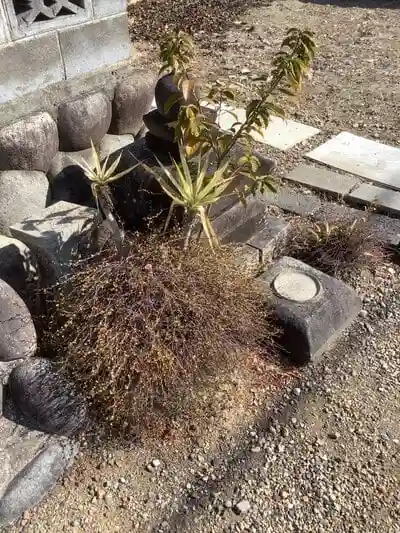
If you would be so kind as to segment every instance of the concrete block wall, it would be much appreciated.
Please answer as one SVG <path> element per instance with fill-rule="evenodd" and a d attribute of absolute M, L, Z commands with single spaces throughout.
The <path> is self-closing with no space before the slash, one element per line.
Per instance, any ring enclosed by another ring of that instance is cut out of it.
<path fill-rule="evenodd" d="M 129 35 L 125 0 L 27 0 L 23 3 L 19 0 L 0 0 L 0 104 L 10 101 L 25 94 L 58 82 L 114 64 L 129 58 L 132 52 L 132 46 Z"/>

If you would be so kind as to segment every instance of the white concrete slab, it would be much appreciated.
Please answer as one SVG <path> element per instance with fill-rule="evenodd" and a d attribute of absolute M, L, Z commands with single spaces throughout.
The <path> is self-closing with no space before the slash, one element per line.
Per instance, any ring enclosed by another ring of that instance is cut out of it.
<path fill-rule="evenodd" d="M 390 187 L 396 190 L 400 190 L 400 148 L 393 147 L 360 137 L 347 132 L 343 132 L 338 135 L 314 150 L 305 155 L 308 158 L 325 164 L 363 177 L 375 183 Z"/>
<path fill-rule="evenodd" d="M 270 122 L 267 128 L 264 129 L 262 135 L 254 133 L 253 137 L 255 141 L 265 144 L 284 151 L 289 149 L 298 144 L 319 133 L 319 129 L 288 119 L 285 120 L 275 116 L 271 116 Z M 227 130 L 233 127 L 235 122 L 240 122 L 235 128 L 235 130 L 245 121 L 246 111 L 242 108 L 230 108 L 226 107 L 221 112 L 217 120 L 222 129 Z"/>

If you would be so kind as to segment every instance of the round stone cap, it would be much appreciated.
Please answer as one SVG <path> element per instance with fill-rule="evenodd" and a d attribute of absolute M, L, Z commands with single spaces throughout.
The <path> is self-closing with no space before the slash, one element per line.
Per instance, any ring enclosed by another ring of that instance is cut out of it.
<path fill-rule="evenodd" d="M 289 270 L 277 275 L 273 282 L 273 288 L 280 297 L 297 302 L 302 303 L 309 301 L 315 297 L 320 292 L 320 284 L 314 277 L 302 272 L 294 270 Z"/>

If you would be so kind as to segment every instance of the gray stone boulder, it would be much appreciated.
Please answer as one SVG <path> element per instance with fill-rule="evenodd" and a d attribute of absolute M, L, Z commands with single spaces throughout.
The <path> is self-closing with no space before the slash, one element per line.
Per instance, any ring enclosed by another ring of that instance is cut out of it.
<path fill-rule="evenodd" d="M 290 359 L 297 364 L 302 364 L 314 361 L 325 351 L 345 328 L 355 319 L 361 308 L 361 300 L 355 291 L 342 282 L 323 273 L 299 261 L 289 257 L 283 257 L 269 269 L 257 278 L 267 286 L 267 292 L 271 300 L 271 307 L 274 314 L 283 331 L 281 345 Z"/>
<path fill-rule="evenodd" d="M 144 115 L 143 118 L 144 123 L 149 132 L 155 137 L 170 142 L 175 142 L 175 133 L 173 128 L 169 126 L 170 121 L 161 115 L 157 109 L 155 109 Z"/>
<path fill-rule="evenodd" d="M 46 207 L 49 196 L 49 184 L 45 174 L 38 171 L 19 171 L 12 170 L 0 172 L 0 232 L 4 234 L 9 234 L 9 227 L 40 210 Z"/>
<path fill-rule="evenodd" d="M 19 471 L 15 472 L 15 476 L 7 486 L 0 500 L 0 526 L 9 525 L 21 517 L 24 512 L 31 507 L 37 505 L 48 492 L 54 487 L 65 471 L 72 463 L 73 459 L 77 452 L 77 446 L 65 439 L 46 443 L 39 451 L 36 456 Z M 12 462 L 9 456 L 13 454 L 13 449 L 7 448 L 7 457 L 3 457 L 0 451 L 0 458 L 4 475 L 6 467 L 12 468 Z M 18 456 L 17 449 L 15 452 Z"/>
<path fill-rule="evenodd" d="M 35 328 L 29 311 L 23 300 L 18 295 L 6 282 L 0 279 L 0 361 L 11 361 L 32 356 L 35 352 L 37 347 L 37 338 Z"/>
<path fill-rule="evenodd" d="M 9 377 L 8 385 L 11 399 L 30 425 L 34 428 L 50 434 L 65 435 L 72 435 L 83 429 L 87 418 L 87 412 L 86 405 L 62 370 L 57 368 L 53 363 L 46 359 L 34 358 L 22 363 L 13 369 Z"/>
<path fill-rule="evenodd" d="M 6 126 L 0 130 L 0 170 L 23 170 L 47 172 L 50 167 L 51 162 L 58 150 L 59 144 L 57 125 L 48 112 L 36 113 L 10 125 Z"/>
<path fill-rule="evenodd" d="M 29 303 L 33 303 L 31 300 L 37 299 L 35 293 L 39 285 L 39 268 L 36 255 L 24 244 L 16 239 L 0 235 L 0 278 L 13 288 L 29 307 Z"/>
<path fill-rule="evenodd" d="M 113 120 L 111 128 L 111 132 L 117 134 L 128 134 L 137 135 L 143 125 L 143 116 L 150 110 L 154 96 L 154 91 L 157 80 L 156 75 L 152 72 L 145 70 L 139 70 L 132 73 L 130 77 L 120 82 L 116 88 L 113 104 Z"/>
<path fill-rule="evenodd" d="M 91 140 L 96 145 L 100 143 L 110 127 L 112 115 L 112 107 L 111 102 L 105 93 L 100 91 L 94 93 L 79 97 L 61 104 L 58 109 L 58 125 L 60 140 L 60 149 L 65 152 L 72 152 L 84 150 L 91 146 Z"/>

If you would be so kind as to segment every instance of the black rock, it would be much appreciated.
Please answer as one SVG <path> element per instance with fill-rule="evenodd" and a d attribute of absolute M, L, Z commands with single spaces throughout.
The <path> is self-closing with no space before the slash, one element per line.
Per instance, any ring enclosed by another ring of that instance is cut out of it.
<path fill-rule="evenodd" d="M 40 430 L 51 434 L 66 435 L 72 435 L 84 427 L 87 417 L 87 410 L 85 402 L 77 393 L 74 387 L 61 370 L 57 369 L 53 363 L 45 359 L 36 358 L 24 362 L 11 371 L 8 384 L 11 399 L 30 424 Z"/>
<path fill-rule="evenodd" d="M 182 92 L 175 83 L 172 74 L 168 74 L 159 79 L 155 88 L 155 97 L 157 108 L 160 114 L 170 121 L 176 120 L 179 112 L 180 106 L 184 101 Z M 176 98 L 176 103 L 166 112 L 166 105 L 174 95 Z"/>
<path fill-rule="evenodd" d="M 0 279 L 0 361 L 10 361 L 31 356 L 35 353 L 37 346 L 37 338 L 35 328 L 29 310 L 21 298 L 7 283 Z"/>
<path fill-rule="evenodd" d="M 150 133 L 154 136 L 160 139 L 173 143 L 175 138 L 175 133 L 173 128 L 168 125 L 170 121 L 161 115 L 158 110 L 153 110 L 143 116 L 143 120 Z"/>

